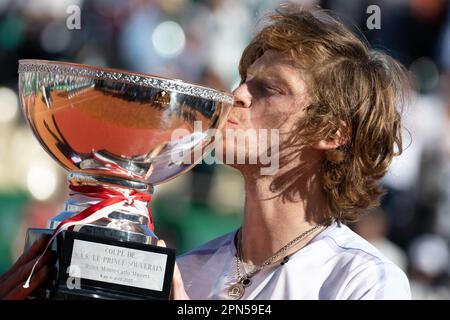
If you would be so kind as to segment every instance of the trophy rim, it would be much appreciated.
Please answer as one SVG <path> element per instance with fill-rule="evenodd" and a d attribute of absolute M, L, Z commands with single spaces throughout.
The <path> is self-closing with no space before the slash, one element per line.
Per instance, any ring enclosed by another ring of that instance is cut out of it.
<path fill-rule="evenodd" d="M 19 64 L 18 73 L 37 72 L 62 74 L 72 76 L 84 77 L 115 81 L 135 85 L 139 85 L 185 94 L 199 98 L 232 104 L 234 103 L 234 98 L 232 94 L 225 91 L 178 79 L 173 79 L 156 75 L 130 71 L 114 68 L 97 66 L 72 62 L 35 59 L 19 59 Z"/>

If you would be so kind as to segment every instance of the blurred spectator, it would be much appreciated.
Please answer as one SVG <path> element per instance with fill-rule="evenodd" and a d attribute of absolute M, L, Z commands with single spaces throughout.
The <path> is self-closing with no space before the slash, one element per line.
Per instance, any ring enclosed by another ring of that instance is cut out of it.
<path fill-rule="evenodd" d="M 430 155 L 435 153 L 439 146 L 439 142 L 446 131 L 446 106 L 441 95 L 437 93 L 433 94 L 423 95 L 414 94 L 411 98 L 411 104 L 403 111 L 403 136 L 404 150 L 401 156 L 394 159 L 384 180 L 388 192 L 383 201 L 383 207 L 388 215 L 391 223 L 389 238 L 405 248 L 410 240 L 418 234 L 432 231 L 434 220 L 433 211 L 435 188 L 431 186 L 435 181 L 429 170 L 435 169 L 426 158 Z"/>
<path fill-rule="evenodd" d="M 440 136 L 436 137 L 430 145 L 435 146 L 423 153 L 419 189 L 420 191 L 418 196 L 417 205 L 418 212 L 422 214 L 420 219 L 415 219 L 415 223 L 418 225 L 422 224 L 422 229 L 425 226 L 424 232 L 434 232 L 442 236 L 448 241 L 450 241 L 450 142 L 449 130 L 444 129 Z M 444 122 L 444 128 L 450 128 L 450 108 L 447 108 L 442 111 L 442 122 Z"/>

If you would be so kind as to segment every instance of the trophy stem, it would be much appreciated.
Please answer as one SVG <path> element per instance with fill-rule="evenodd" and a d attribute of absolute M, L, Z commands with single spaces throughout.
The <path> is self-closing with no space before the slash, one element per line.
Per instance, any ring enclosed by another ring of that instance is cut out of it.
<path fill-rule="evenodd" d="M 109 187 L 120 188 L 126 188 L 148 193 L 153 195 L 153 186 L 149 184 L 132 180 L 110 177 L 94 175 L 85 174 L 77 173 L 69 173 L 68 178 L 69 182 L 73 184 L 88 185 L 101 185 Z"/>
<path fill-rule="evenodd" d="M 74 231 L 100 237 L 125 241 L 129 241 L 147 244 L 156 244 L 158 239 L 149 226 L 154 225 L 145 203 L 141 203 L 139 208 L 135 206 L 122 207 L 111 212 L 97 220 L 75 226 Z M 151 195 L 153 187 L 145 183 L 117 178 L 75 173 L 70 173 L 68 177 L 71 186 L 80 187 L 101 187 L 107 190 L 119 191 L 125 194 L 134 191 Z M 82 193 L 75 192 L 65 203 L 64 210 L 56 216 L 49 220 L 48 225 L 49 229 L 55 229 L 61 222 L 70 219 L 102 199 L 96 199 Z"/>

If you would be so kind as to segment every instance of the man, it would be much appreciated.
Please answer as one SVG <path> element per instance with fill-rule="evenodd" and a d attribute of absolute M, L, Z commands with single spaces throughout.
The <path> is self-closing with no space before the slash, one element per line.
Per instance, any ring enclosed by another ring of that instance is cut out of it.
<path fill-rule="evenodd" d="M 244 176 L 246 195 L 243 225 L 240 229 L 212 241 L 180 257 L 174 274 L 172 294 L 177 299 L 410 299 L 409 282 L 402 271 L 373 247 L 343 224 L 355 220 L 368 208 L 377 205 L 382 192 L 379 185 L 394 155 L 401 152 L 400 115 L 396 108 L 401 100 L 406 77 L 403 68 L 391 58 L 380 53 L 370 52 L 366 45 L 336 20 L 321 11 L 305 11 L 293 6 L 285 6 L 270 17 L 270 23 L 259 32 L 244 52 L 240 64 L 241 84 L 234 92 L 235 104 L 225 129 L 231 130 L 242 129 L 279 129 L 279 141 L 280 169 L 271 175 L 261 175 L 261 164 L 232 164 Z M 22 268 L 24 275 L 42 248 L 42 244 L 37 243 L 2 281 L 9 282 L 8 289 L 0 293 L 4 297 L 26 297 L 25 289 L 15 288 Z M 232 150 L 251 158 L 255 152 L 248 143 L 236 145 L 227 139 L 224 145 L 225 152 Z M 48 271 L 43 262 L 37 269 L 33 286 L 37 286 Z"/>
<path fill-rule="evenodd" d="M 176 275 L 174 293 L 183 298 L 208 299 L 410 299 L 409 281 L 403 272 L 379 253 L 376 249 L 342 223 L 356 220 L 366 209 L 377 205 L 382 192 L 378 182 L 384 175 L 394 155 L 401 152 L 400 115 L 396 108 L 401 101 L 406 82 L 405 72 L 397 62 L 383 54 L 372 52 L 342 24 L 322 11 L 310 12 L 286 5 L 270 17 L 270 23 L 261 30 L 244 51 L 239 68 L 242 82 L 234 92 L 235 102 L 226 129 L 280 129 L 280 169 L 273 175 L 260 175 L 260 165 L 233 165 L 244 177 L 246 195 L 243 224 L 239 230 L 214 240 L 186 254 L 177 260 L 182 276 Z M 235 146 L 227 140 L 225 146 L 245 153 L 249 159 L 252 155 L 249 147 L 243 144 Z"/>

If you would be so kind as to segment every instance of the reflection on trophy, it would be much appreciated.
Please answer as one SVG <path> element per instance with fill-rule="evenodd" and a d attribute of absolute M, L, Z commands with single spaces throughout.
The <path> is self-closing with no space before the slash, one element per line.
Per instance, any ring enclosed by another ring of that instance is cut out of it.
<path fill-rule="evenodd" d="M 63 211 L 49 221 L 47 229 L 28 229 L 26 245 L 30 245 L 41 233 L 50 234 L 48 249 L 57 253 L 56 274 L 36 296 L 60 299 L 165 299 L 169 298 L 175 255 L 175 250 L 157 246 L 152 217 L 148 207 L 154 187 L 191 169 L 212 148 L 213 138 L 208 129 L 220 129 L 233 103 L 232 95 L 220 91 L 180 81 L 140 74 L 76 64 L 36 60 L 20 60 L 19 65 L 19 94 L 24 113 L 36 137 L 47 152 L 68 172 L 70 194 Z M 180 153 L 188 156 L 188 161 L 172 161 Z M 186 133 L 174 140 L 172 135 L 176 130 Z M 203 152 L 193 152 L 200 147 Z"/>

